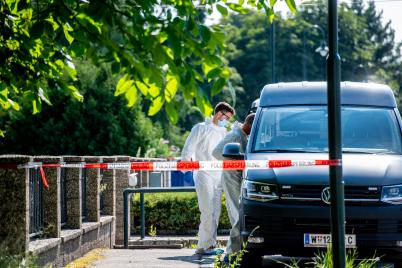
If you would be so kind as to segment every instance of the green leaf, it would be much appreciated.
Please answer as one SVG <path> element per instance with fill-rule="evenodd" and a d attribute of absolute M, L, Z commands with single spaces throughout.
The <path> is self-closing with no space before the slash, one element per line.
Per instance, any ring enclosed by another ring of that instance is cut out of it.
<path fill-rule="evenodd" d="M 204 73 L 204 74 L 208 74 L 210 71 L 214 69 L 214 65 L 210 64 L 207 63 L 209 62 L 204 62 L 202 65 L 202 69 Z"/>
<path fill-rule="evenodd" d="M 18 4 L 20 0 L 16 0 L 14 1 L 6 1 L 8 6 L 12 13 L 14 13 L 14 14 L 18 12 Z M 2 1 L 3 3 L 2 4 L 5 2 L 3 1 Z"/>
<path fill-rule="evenodd" d="M 76 16 L 76 17 L 79 22 L 88 27 L 88 31 L 89 30 L 92 32 L 99 34 L 101 34 L 101 24 L 96 22 L 90 17 L 86 14 L 85 13 L 81 13 Z"/>
<path fill-rule="evenodd" d="M 46 21 L 52 26 L 53 30 L 54 31 L 55 31 L 59 28 L 59 24 L 54 20 L 52 16 L 51 16 L 44 21 Z"/>
<path fill-rule="evenodd" d="M 174 32 L 170 32 L 168 36 L 168 40 L 173 50 L 174 54 L 172 54 L 172 58 L 175 57 L 180 57 L 182 52 L 181 42 L 180 41 L 176 35 L 176 33 Z M 166 51 L 167 55 L 169 55 L 169 51 Z"/>
<path fill-rule="evenodd" d="M 128 102 L 127 106 L 130 107 L 134 106 L 137 100 L 137 88 L 133 85 L 126 91 L 125 96 Z"/>
<path fill-rule="evenodd" d="M 226 40 L 224 39 L 226 39 L 225 34 L 224 32 L 216 31 L 213 33 L 214 38 L 219 42 L 222 43 Z"/>
<path fill-rule="evenodd" d="M 285 0 L 287 5 L 292 13 L 295 14 L 297 10 L 296 9 L 296 5 L 294 0 Z"/>
<path fill-rule="evenodd" d="M 0 136 L 4 138 L 5 136 L 5 132 L 4 131 L 0 129 Z"/>
<path fill-rule="evenodd" d="M 67 88 L 70 93 L 75 99 L 81 102 L 82 100 L 83 102 L 83 97 L 75 86 L 71 85 L 68 85 Z"/>
<path fill-rule="evenodd" d="M 278 0 L 270 0 L 270 7 L 273 8 L 277 1 Z"/>
<path fill-rule="evenodd" d="M 33 101 L 32 99 L 33 110 L 32 114 L 36 114 L 40 112 L 41 110 L 41 103 L 40 99 L 34 99 Z"/>
<path fill-rule="evenodd" d="M 13 109 L 17 111 L 21 110 L 20 109 L 20 105 L 12 100 L 10 99 L 8 99 L 8 101 Z"/>
<path fill-rule="evenodd" d="M 221 76 L 226 79 L 229 79 L 230 75 L 230 69 L 228 67 L 224 67 L 222 71 Z"/>
<path fill-rule="evenodd" d="M 207 26 L 201 25 L 199 27 L 200 33 L 204 43 L 208 43 L 209 42 L 211 38 L 211 34 L 210 30 Z"/>
<path fill-rule="evenodd" d="M 128 77 L 129 76 L 125 75 L 121 77 L 118 82 L 116 86 L 116 91 L 121 91 L 119 90 L 126 81 Z"/>
<path fill-rule="evenodd" d="M 72 66 L 71 68 L 68 64 L 64 66 L 64 70 L 67 71 L 67 72 L 69 76 L 73 81 L 77 81 L 78 80 L 77 76 L 77 72 L 74 66 L 75 65 L 70 65 Z"/>
<path fill-rule="evenodd" d="M 169 36 L 165 33 L 167 32 L 160 32 L 156 37 L 156 38 L 160 44 L 164 43 L 168 37 Z"/>
<path fill-rule="evenodd" d="M 69 33 L 69 31 L 72 31 L 71 27 L 66 25 L 63 25 L 63 29 L 64 35 L 66 39 L 69 43 L 69 44 L 73 44 L 71 43 L 75 40 L 74 39 Z"/>
<path fill-rule="evenodd" d="M 210 79 L 217 78 L 215 77 L 219 76 L 222 70 L 222 69 L 218 67 L 216 68 L 215 68 L 211 70 L 207 73 L 207 78 Z"/>
<path fill-rule="evenodd" d="M 228 11 L 227 8 L 219 4 L 216 5 L 218 6 L 216 6 L 218 10 L 223 16 L 227 16 L 228 15 Z"/>
<path fill-rule="evenodd" d="M 176 78 L 173 76 L 168 75 L 167 77 L 168 81 L 165 88 L 165 99 L 169 104 L 174 97 L 177 91 L 178 86 L 178 82 Z"/>
<path fill-rule="evenodd" d="M 149 89 L 147 85 L 146 85 L 140 81 L 136 81 L 135 84 L 136 86 L 141 92 L 144 96 L 148 95 L 148 89 Z"/>
<path fill-rule="evenodd" d="M 76 41 L 71 44 L 71 48 L 72 56 L 75 57 L 81 57 L 83 54 L 84 56 L 85 50 L 84 46 L 80 43 Z"/>
<path fill-rule="evenodd" d="M 188 31 L 192 31 L 193 30 L 195 26 L 195 22 L 193 17 L 191 16 L 190 16 L 186 23 L 186 27 Z"/>
<path fill-rule="evenodd" d="M 241 14 L 249 13 L 251 11 L 247 8 L 243 7 L 244 6 L 237 4 L 231 3 L 226 5 L 228 6 L 228 7 L 234 11 L 235 11 Z"/>
<path fill-rule="evenodd" d="M 4 100 L 5 101 L 6 101 L 8 94 L 8 89 L 5 83 L 1 83 L 0 86 L 0 98 Z"/>
<path fill-rule="evenodd" d="M 156 84 L 151 84 L 150 86 L 149 84 L 148 93 L 149 93 L 151 97 L 155 98 L 156 97 L 160 94 L 160 88 L 155 85 Z"/>
<path fill-rule="evenodd" d="M 176 109 L 173 103 L 171 102 L 165 104 L 165 110 L 167 114 L 169 120 L 174 124 L 176 124 L 178 120 L 178 114 Z"/>
<path fill-rule="evenodd" d="M 213 110 L 212 106 L 208 99 L 206 97 L 201 90 L 203 89 L 199 89 L 198 92 L 198 94 L 196 96 L 196 104 L 197 106 L 200 110 L 202 114 L 206 116 L 210 116 L 212 114 Z"/>
<path fill-rule="evenodd" d="M 125 93 L 133 86 L 134 82 L 133 80 L 127 80 L 128 76 L 126 75 L 119 80 L 119 81 L 116 86 L 116 90 L 114 94 L 114 96 L 118 96 Z"/>
<path fill-rule="evenodd" d="M 148 116 L 152 116 L 159 112 L 162 107 L 164 103 L 162 96 L 159 96 L 154 99 L 153 99 L 150 107 L 149 108 L 148 112 Z"/>
<path fill-rule="evenodd" d="M 218 94 L 223 88 L 226 83 L 226 80 L 223 78 L 219 78 L 213 85 L 211 89 L 211 96 L 214 96 Z"/>

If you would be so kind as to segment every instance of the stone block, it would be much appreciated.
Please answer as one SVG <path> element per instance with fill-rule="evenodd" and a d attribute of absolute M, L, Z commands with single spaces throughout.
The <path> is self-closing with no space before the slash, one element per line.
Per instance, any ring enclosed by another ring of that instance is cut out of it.
<path fill-rule="evenodd" d="M 29 237 L 29 174 L 28 169 L 10 169 L 4 168 L 0 170 L 0 231 L 1 229 L 0 235 L 2 238 L 0 243 L 3 248 L 6 247 L 10 254 L 18 254 L 23 253 L 28 249 Z M 10 164 L 21 165 L 32 161 L 31 156 L 19 155 L 2 155 L 0 158 L 0 164 Z"/>
<path fill-rule="evenodd" d="M 57 264 L 58 256 L 60 255 L 59 252 L 59 246 L 55 246 L 36 256 L 37 258 L 37 265 L 39 265 L 39 267 L 48 267 L 52 265 L 53 264 Z M 57 266 L 55 267 L 59 267 L 61 266 Z"/>
<path fill-rule="evenodd" d="M 116 201 L 115 199 L 116 197 L 115 191 L 116 187 L 116 183 L 115 185 L 116 180 L 115 178 L 116 174 L 116 170 L 103 170 L 101 182 L 100 183 L 101 187 L 101 191 L 103 191 L 104 202 L 103 215 L 115 215 Z M 101 160 L 104 163 L 113 163 L 116 161 L 116 157 L 102 157 Z"/>
<path fill-rule="evenodd" d="M 67 221 L 66 225 L 71 228 L 81 228 L 82 218 L 81 220 L 82 210 L 82 198 L 81 200 L 82 194 L 81 186 L 82 180 L 82 170 L 79 168 L 66 168 L 65 171 L 65 180 L 66 194 L 67 216 Z M 67 163 L 79 163 L 83 161 L 82 157 L 74 156 L 64 156 L 63 161 Z"/>
<path fill-rule="evenodd" d="M 99 221 L 100 215 L 100 178 L 101 176 L 100 169 L 86 169 L 86 195 L 87 217 L 87 221 L 95 222 Z M 84 157 L 84 161 L 88 163 L 98 163 L 102 160 L 98 157 Z"/>
<path fill-rule="evenodd" d="M 116 215 L 122 212 L 123 212 L 123 191 L 124 189 L 129 187 L 128 180 L 128 179 L 130 172 L 129 170 L 116 170 L 116 184 L 115 188 L 116 202 Z M 123 241 L 124 237 L 123 233 L 124 219 L 123 217 L 118 217 L 117 215 L 115 223 L 115 231 L 116 235 L 115 240 L 119 242 Z M 123 156 L 116 156 L 117 162 L 127 162 L 131 160 L 129 157 Z"/>

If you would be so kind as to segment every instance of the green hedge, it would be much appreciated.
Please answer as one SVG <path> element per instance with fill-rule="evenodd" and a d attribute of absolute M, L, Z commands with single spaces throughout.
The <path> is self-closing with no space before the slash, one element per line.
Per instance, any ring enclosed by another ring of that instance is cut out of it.
<path fill-rule="evenodd" d="M 200 221 L 200 215 L 196 193 L 159 193 L 155 194 L 145 194 L 146 227 L 146 232 L 148 235 L 151 225 L 156 228 L 156 234 L 185 234 L 194 233 L 198 228 Z M 132 224 L 132 231 L 138 234 L 140 226 L 140 209 L 139 194 L 136 194 L 132 200 L 131 213 L 132 217 L 134 217 L 134 224 Z M 223 196 L 222 201 L 222 209 L 220 219 L 219 230 L 230 229 L 230 223 L 225 204 L 225 200 Z"/>

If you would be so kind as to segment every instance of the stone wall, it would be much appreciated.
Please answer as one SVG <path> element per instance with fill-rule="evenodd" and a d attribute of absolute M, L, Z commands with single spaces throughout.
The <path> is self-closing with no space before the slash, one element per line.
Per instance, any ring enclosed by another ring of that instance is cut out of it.
<path fill-rule="evenodd" d="M 112 170 L 88 169 L 84 171 L 80 164 L 84 162 L 91 163 L 107 163 L 137 161 L 159 161 L 163 159 L 147 159 L 131 158 L 127 156 L 105 156 L 101 157 L 87 156 L 45 156 L 1 155 L 0 163 L 0 249 L 5 249 L 12 254 L 24 254 L 28 252 L 37 258 L 38 265 L 45 266 L 61 267 L 95 248 L 103 247 L 110 248 L 114 246 L 123 244 L 123 225 L 124 221 L 123 204 L 123 190 L 129 186 L 128 177 L 132 171 L 126 170 Z M 65 163 L 70 164 L 78 164 L 74 167 L 64 168 L 63 174 L 60 167 L 42 168 L 50 188 L 42 190 L 40 202 L 43 211 L 40 231 L 30 236 L 30 221 L 35 211 L 30 206 L 30 198 L 32 194 L 31 183 L 42 184 L 38 166 L 29 169 L 27 163 L 36 164 L 42 163 L 51 164 Z M 149 172 L 134 171 L 139 174 L 137 187 L 149 187 Z M 170 185 L 170 177 L 168 172 L 164 172 L 161 182 L 165 187 Z M 66 210 L 66 223 L 61 223 L 63 208 L 62 203 L 65 204 Z M 102 192 L 104 208 L 100 214 L 100 196 Z M 62 181 L 65 188 L 65 199 L 62 194 Z"/>

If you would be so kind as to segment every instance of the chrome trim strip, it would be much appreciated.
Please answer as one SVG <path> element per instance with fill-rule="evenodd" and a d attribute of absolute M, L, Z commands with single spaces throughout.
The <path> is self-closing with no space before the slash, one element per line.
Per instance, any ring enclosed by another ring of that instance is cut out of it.
<path fill-rule="evenodd" d="M 306 201 L 322 201 L 321 198 L 311 198 L 293 197 L 280 197 L 281 200 L 289 200 Z M 379 199 L 345 199 L 346 202 L 378 202 L 381 200 Z"/>
<path fill-rule="evenodd" d="M 247 193 L 248 196 L 253 197 L 269 198 L 272 199 L 279 199 L 279 197 L 275 195 L 267 195 L 261 194 Z"/>
<path fill-rule="evenodd" d="M 246 199 L 256 201 L 266 202 L 276 200 L 280 198 L 278 196 L 268 195 L 259 194 L 247 193 L 247 196 L 243 197 Z"/>
<path fill-rule="evenodd" d="M 307 198 L 291 197 L 280 197 L 280 199 L 287 200 L 292 200 L 307 201 L 321 201 L 321 199 L 319 198 Z"/>
<path fill-rule="evenodd" d="M 244 180 L 244 183 L 258 184 L 261 185 L 268 185 L 277 186 L 277 184 L 269 183 L 265 183 L 256 181 L 248 180 Z"/>
<path fill-rule="evenodd" d="M 345 201 L 352 202 L 378 202 L 381 200 L 379 199 L 345 199 Z"/>

